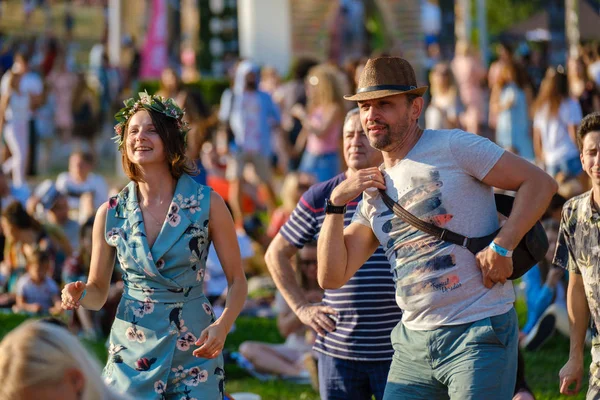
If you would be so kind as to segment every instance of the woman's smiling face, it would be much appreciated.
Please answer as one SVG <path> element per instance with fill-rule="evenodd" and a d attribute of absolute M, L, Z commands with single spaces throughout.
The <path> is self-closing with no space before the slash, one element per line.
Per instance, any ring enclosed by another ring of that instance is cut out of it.
<path fill-rule="evenodd" d="M 140 110 L 133 115 L 129 121 L 126 135 L 126 146 L 127 156 L 132 163 L 142 166 L 146 164 L 157 163 L 165 163 L 165 157 L 164 144 L 155 127 L 149 113 L 144 110 Z"/>

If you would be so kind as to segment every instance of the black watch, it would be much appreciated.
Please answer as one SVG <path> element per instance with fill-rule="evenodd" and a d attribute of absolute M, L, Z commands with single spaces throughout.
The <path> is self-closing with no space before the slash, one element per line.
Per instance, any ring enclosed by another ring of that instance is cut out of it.
<path fill-rule="evenodd" d="M 345 214 L 346 212 L 346 205 L 341 206 L 337 206 L 333 205 L 330 201 L 331 200 L 327 198 L 326 200 L 325 198 L 325 213 L 328 214 Z"/>

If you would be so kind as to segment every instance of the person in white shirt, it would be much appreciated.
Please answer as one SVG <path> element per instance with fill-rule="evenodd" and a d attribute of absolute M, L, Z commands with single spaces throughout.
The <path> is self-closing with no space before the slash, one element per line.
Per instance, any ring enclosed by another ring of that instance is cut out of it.
<path fill-rule="evenodd" d="M 545 167 L 546 171 L 558 181 L 562 182 L 574 178 L 585 177 L 581 164 L 575 137 L 576 130 L 582 119 L 582 112 L 578 101 L 569 96 L 568 80 L 564 71 L 549 68 L 542 83 L 540 92 L 533 105 L 534 119 L 534 148 L 536 160 Z"/>
<path fill-rule="evenodd" d="M 14 184 L 18 187 L 24 184 L 26 167 L 29 158 L 30 138 L 30 122 L 33 117 L 33 111 L 40 103 L 43 90 L 43 82 L 36 73 L 29 71 L 29 58 L 24 54 L 20 53 L 15 56 L 15 60 L 11 70 L 6 72 L 2 77 L 0 84 L 0 126 L 3 130 L 4 139 L 11 152 L 11 157 L 4 164 L 2 169 L 6 172 L 12 171 Z"/>
<path fill-rule="evenodd" d="M 77 210 L 79 223 L 83 223 L 89 217 L 94 215 L 96 210 L 108 199 L 108 187 L 104 178 L 101 176 L 92 172 L 94 163 L 92 155 L 84 152 L 73 152 L 69 159 L 69 166 L 68 171 L 59 174 L 56 180 L 56 189 L 61 193 L 67 196 L 69 201 L 69 206 L 71 210 Z"/>

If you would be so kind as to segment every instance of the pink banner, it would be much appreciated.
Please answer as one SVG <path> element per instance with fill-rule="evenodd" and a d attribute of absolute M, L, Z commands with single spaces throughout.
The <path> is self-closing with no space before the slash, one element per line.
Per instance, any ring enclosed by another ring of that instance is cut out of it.
<path fill-rule="evenodd" d="M 152 5 L 150 23 L 146 34 L 146 38 L 141 56 L 141 70 L 140 74 L 142 79 L 147 79 L 158 78 L 163 70 L 167 67 L 167 17 L 166 0 L 152 0 Z"/>

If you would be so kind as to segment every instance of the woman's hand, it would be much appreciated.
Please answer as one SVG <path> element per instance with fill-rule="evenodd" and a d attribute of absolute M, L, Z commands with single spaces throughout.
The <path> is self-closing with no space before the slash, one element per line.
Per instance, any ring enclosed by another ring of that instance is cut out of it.
<path fill-rule="evenodd" d="M 83 293 L 86 288 L 86 284 L 81 281 L 77 281 L 77 282 L 66 284 L 61 293 L 61 305 L 63 309 L 68 310 L 78 309 L 80 306 L 80 301 Z"/>
<path fill-rule="evenodd" d="M 192 352 L 195 357 L 211 359 L 215 358 L 220 354 L 223 349 L 228 330 L 221 324 L 217 323 L 213 323 L 201 332 L 199 339 L 194 343 L 200 347 Z"/>

